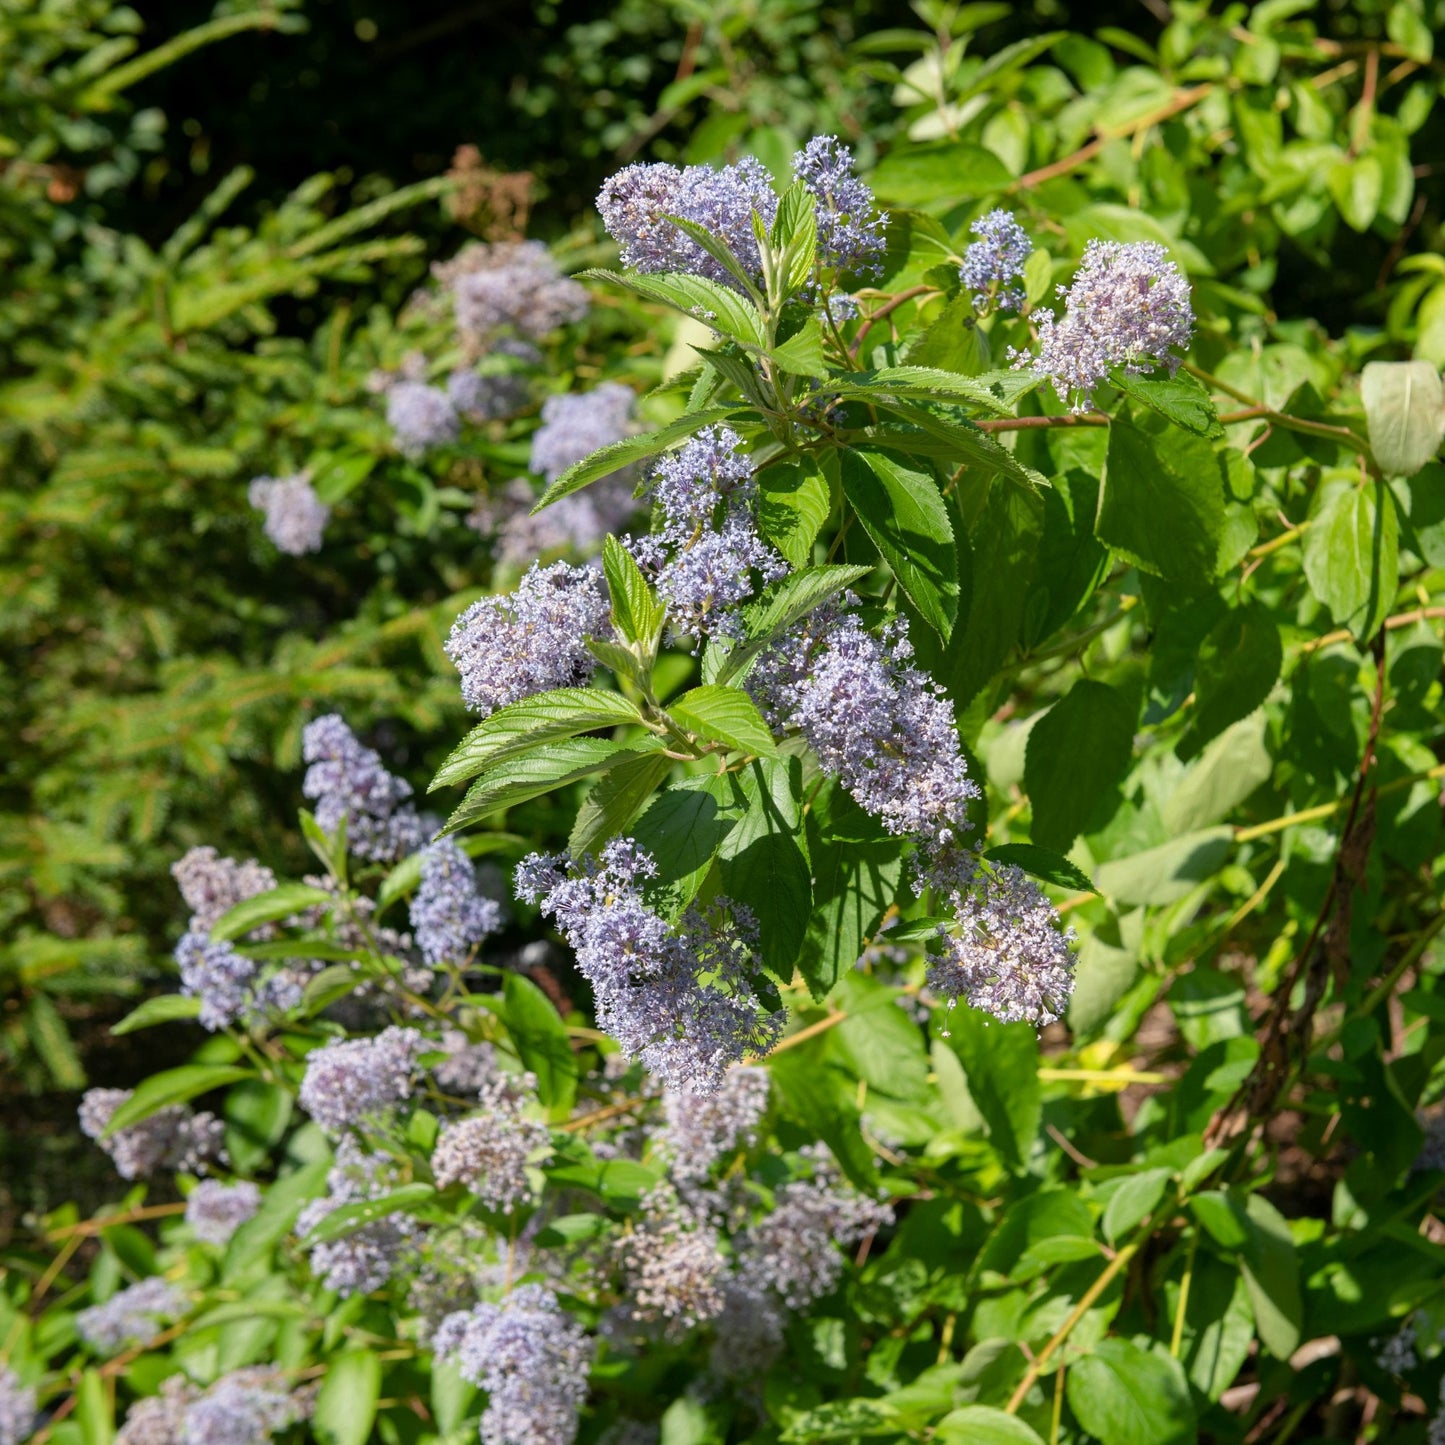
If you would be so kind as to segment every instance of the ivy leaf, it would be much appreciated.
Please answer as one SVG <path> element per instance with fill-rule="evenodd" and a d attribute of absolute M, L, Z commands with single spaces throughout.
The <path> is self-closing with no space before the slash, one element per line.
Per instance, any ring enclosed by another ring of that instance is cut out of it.
<path fill-rule="evenodd" d="M 769 757 L 776 756 L 777 748 L 772 733 L 749 695 L 737 688 L 705 684 L 668 703 L 667 712 L 683 727 L 705 741 L 720 742 L 730 748 Z"/>
<path fill-rule="evenodd" d="M 1361 395 L 1365 410 L 1371 447 L 1380 470 L 1388 475 L 1411 476 L 1433 460 L 1445 435 L 1445 390 L 1439 373 L 1431 362 L 1418 360 L 1407 362 L 1369 362 L 1361 375 Z"/>
<path fill-rule="evenodd" d="M 1142 417 L 1126 412 L 1111 420 L 1102 498 L 1097 523 L 1098 536 L 1144 570 L 1187 585 L 1204 585 L 1214 577 L 1226 521 L 1225 482 L 1221 458 L 1206 439 L 1169 425 L 1161 416 Z"/>
<path fill-rule="evenodd" d="M 551 1000 L 534 982 L 515 972 L 508 972 L 503 989 L 506 1025 L 523 1064 L 537 1079 L 539 1097 L 554 1118 L 566 1118 L 576 1097 L 579 1065 L 570 1045 L 566 1028 Z"/>
<path fill-rule="evenodd" d="M 289 917 L 313 905 L 334 902 L 334 896 L 321 889 L 298 883 L 285 883 L 276 888 L 243 900 L 225 912 L 212 927 L 210 936 L 213 941 L 221 942 L 236 938 L 260 926 Z"/>
<path fill-rule="evenodd" d="M 1311 591 L 1328 608 L 1337 625 L 1348 627 L 1360 640 L 1367 640 L 1382 625 L 1398 587 L 1398 520 L 1392 496 L 1382 483 L 1360 488 L 1346 483 L 1317 490 L 1303 544 L 1303 566 Z"/>
<path fill-rule="evenodd" d="M 1195 1445 L 1197 1428 L 1187 1381 L 1179 1362 L 1160 1352 L 1142 1349 L 1127 1340 L 1106 1337 L 1095 1346 L 1093 1352 L 1074 1361 L 1065 1377 L 1068 1403 L 1086 1433 L 1106 1445 Z"/>
<path fill-rule="evenodd" d="M 1025 785 L 1032 807 L 1032 835 L 1035 842 L 1059 853 L 1065 853 L 1078 835 L 1089 827 L 1095 814 L 1127 772 L 1132 756 L 1137 706 L 1124 691 L 1083 678 L 1030 729 L 1026 750 Z"/>
<path fill-rule="evenodd" d="M 594 729 L 642 722 L 638 707 L 620 694 L 591 688 L 565 688 L 537 694 L 500 708 L 470 732 L 447 759 L 430 784 L 428 791 L 467 781 L 486 768 L 548 742 L 569 738 Z"/>
<path fill-rule="evenodd" d="M 1188 728 L 1176 747 L 1176 754 L 1185 762 L 1199 754 L 1207 743 L 1263 704 L 1278 678 L 1283 662 L 1283 648 L 1277 625 L 1265 609 L 1256 603 L 1231 611 L 1212 628 L 1201 645 L 1195 678 L 1196 701 Z"/>
<path fill-rule="evenodd" d="M 950 516 L 936 481 L 930 474 L 909 469 L 880 451 L 847 451 L 838 454 L 844 494 L 922 618 L 947 641 L 959 609 L 959 569 Z"/>
<path fill-rule="evenodd" d="M 1035 878 L 1072 890 L 1093 893 L 1097 892 L 1085 874 L 1065 857 L 1047 848 L 1027 843 L 1015 843 L 996 846 L 986 851 L 984 857 L 990 861 L 1018 867 Z"/>

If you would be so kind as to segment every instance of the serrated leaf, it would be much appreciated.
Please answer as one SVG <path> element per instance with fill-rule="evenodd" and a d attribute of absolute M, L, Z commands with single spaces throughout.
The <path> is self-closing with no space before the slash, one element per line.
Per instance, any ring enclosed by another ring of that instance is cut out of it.
<path fill-rule="evenodd" d="M 1011 416 L 1013 403 L 1003 395 L 991 379 L 930 366 L 900 365 L 834 376 L 828 384 L 842 395 L 945 401 L 953 403 L 968 402 L 998 416 Z"/>
<path fill-rule="evenodd" d="M 812 560 L 813 546 L 832 509 L 832 491 L 818 458 L 808 455 L 775 462 L 757 473 L 758 495 L 757 511 L 760 530 L 795 569 L 805 569 Z"/>
<path fill-rule="evenodd" d="M 625 643 L 638 643 L 651 652 L 661 629 L 664 610 L 630 552 L 610 533 L 603 542 L 603 565 L 611 601 L 614 626 Z"/>
<path fill-rule="evenodd" d="M 552 482 L 532 510 L 532 516 L 560 499 L 635 462 L 657 455 L 692 436 L 700 429 L 738 415 L 745 408 L 724 404 L 689 413 L 663 427 L 609 444 L 575 463 Z"/>
<path fill-rule="evenodd" d="M 774 362 L 786 373 L 824 380 L 829 376 L 823 353 L 823 335 L 820 321 L 815 317 L 810 317 L 799 331 L 773 348 L 770 354 Z"/>
<path fill-rule="evenodd" d="M 933 476 L 906 467 L 884 453 L 850 449 L 839 454 L 842 487 L 847 500 L 922 617 L 946 642 L 959 612 L 958 559 L 949 512 Z"/>
<path fill-rule="evenodd" d="M 478 778 L 442 830 L 444 836 L 502 809 L 511 807 L 638 756 L 642 750 L 601 739 L 577 738 L 547 745 L 502 762 Z"/>
<path fill-rule="evenodd" d="M 771 732 L 751 698 L 738 688 L 704 684 L 667 704 L 667 711 L 682 727 L 705 741 L 720 742 L 731 748 L 764 756 L 776 756 L 777 748 Z"/>
<path fill-rule="evenodd" d="M 112 1027 L 110 1031 L 113 1035 L 121 1035 L 167 1022 L 198 1018 L 201 1007 L 201 999 L 179 994 L 162 994 L 144 1001 Z"/>
<path fill-rule="evenodd" d="M 737 257 L 716 232 L 697 222 L 679 215 L 667 214 L 662 218 L 668 223 L 678 228 L 705 252 L 720 264 L 743 287 L 745 292 L 761 299 L 754 280 Z M 756 232 L 759 221 L 756 211 L 753 211 L 753 225 Z"/>
<path fill-rule="evenodd" d="M 1048 485 L 1042 474 L 1019 462 L 1014 455 L 966 418 L 946 419 L 911 403 L 891 399 L 878 406 L 903 421 L 911 431 L 880 427 L 870 432 L 870 439 L 884 446 L 938 458 L 956 467 L 960 463 L 999 473 L 1031 492 L 1040 491 Z"/>
<path fill-rule="evenodd" d="M 1015 843 L 996 846 L 986 851 L 984 857 L 990 861 L 1018 867 L 1035 878 L 1066 888 L 1091 893 L 1097 892 L 1085 874 L 1064 856 L 1050 849 L 1029 843 Z"/>
<path fill-rule="evenodd" d="M 295 915 L 315 905 L 333 903 L 335 896 L 322 889 L 299 883 L 287 883 L 242 901 L 225 912 L 212 927 L 210 936 L 213 941 L 227 941 L 243 935 L 258 927 Z"/>
<path fill-rule="evenodd" d="M 1111 374 L 1110 380 L 1121 392 L 1193 434 L 1209 438 L 1217 438 L 1224 435 L 1213 400 L 1197 379 L 1183 370 L 1172 377 L 1137 376 L 1119 369 Z"/>
<path fill-rule="evenodd" d="M 118 1131 L 140 1122 L 167 1106 L 183 1103 L 203 1094 L 255 1076 L 252 1070 L 234 1065 L 185 1065 L 150 1076 L 138 1085 L 131 1096 L 119 1106 L 106 1125 L 101 1137 L 110 1138 Z"/>
<path fill-rule="evenodd" d="M 662 753 L 644 754 L 608 769 L 598 780 L 582 803 L 569 838 L 569 851 L 575 858 L 596 850 L 600 845 L 623 832 L 636 818 L 671 771 L 674 761 Z"/>
<path fill-rule="evenodd" d="M 1380 470 L 1387 475 L 1412 476 L 1435 458 L 1445 433 L 1445 390 L 1439 373 L 1429 361 L 1369 362 L 1361 375 L 1361 396 L 1365 410 L 1371 447 Z"/>
<path fill-rule="evenodd" d="M 606 281 L 632 291 L 649 299 L 667 304 L 710 325 L 717 331 L 740 343 L 761 349 L 765 345 L 766 333 L 762 318 L 753 304 L 740 294 L 718 283 L 697 275 L 664 273 L 660 274 L 618 273 L 599 270 L 581 272 L 582 277 Z"/>

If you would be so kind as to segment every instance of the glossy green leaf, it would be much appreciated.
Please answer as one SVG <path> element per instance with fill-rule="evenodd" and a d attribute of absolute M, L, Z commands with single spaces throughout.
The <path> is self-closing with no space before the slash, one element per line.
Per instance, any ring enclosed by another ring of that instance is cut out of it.
<path fill-rule="evenodd" d="M 776 755 L 777 748 L 771 731 L 748 694 L 736 688 L 705 684 L 667 703 L 667 711 L 677 723 L 703 741 L 723 743 L 728 748 L 769 757 Z"/>
<path fill-rule="evenodd" d="M 1137 715 L 1135 700 L 1121 690 L 1083 678 L 1030 730 L 1026 752 L 1025 783 L 1032 809 L 1031 833 L 1035 842 L 1058 853 L 1065 853 L 1079 834 L 1108 820 L 1111 793 L 1130 768 Z"/>
<path fill-rule="evenodd" d="M 554 1117 L 565 1118 L 576 1097 L 579 1067 L 564 1024 L 552 1002 L 534 982 L 515 972 L 507 972 L 503 990 L 507 1027 L 523 1064 L 536 1077 L 538 1096 Z"/>
<path fill-rule="evenodd" d="M 240 937 L 258 927 L 291 917 L 319 904 L 331 904 L 334 896 L 324 890 L 302 883 L 284 883 L 275 888 L 243 900 L 226 911 L 212 927 L 210 936 L 215 941 L 226 941 Z"/>
<path fill-rule="evenodd" d="M 832 510 L 831 487 L 816 457 L 803 456 L 786 459 L 772 464 L 758 472 L 758 521 L 761 532 L 778 550 L 794 569 L 805 569 L 812 560 L 814 543 Z"/>
<path fill-rule="evenodd" d="M 1018 867 L 1038 879 L 1058 886 L 1089 893 L 1096 891 L 1086 875 L 1065 857 L 1050 849 L 1027 843 L 998 845 L 985 851 L 984 856 L 988 861 Z"/>
<path fill-rule="evenodd" d="M 358 1348 L 344 1351 L 330 1360 L 317 1397 L 311 1423 L 320 1445 L 363 1445 L 371 1438 L 380 1396 L 382 1365 L 375 1350 Z"/>
<path fill-rule="evenodd" d="M 254 1076 L 251 1069 L 232 1065 L 205 1064 L 182 1066 L 151 1075 L 138 1084 L 130 1098 L 124 1101 L 111 1116 L 101 1137 L 109 1138 L 118 1131 L 140 1122 L 165 1107 L 186 1102 L 198 1096 Z"/>
<path fill-rule="evenodd" d="M 1073 1362 L 1066 1375 L 1068 1404 L 1086 1432 L 1104 1445 L 1194 1445 L 1199 1435 L 1185 1375 L 1179 1363 L 1161 1351 L 1144 1349 L 1125 1339 L 1110 1338 L 1100 1341 L 1091 1353 Z"/>

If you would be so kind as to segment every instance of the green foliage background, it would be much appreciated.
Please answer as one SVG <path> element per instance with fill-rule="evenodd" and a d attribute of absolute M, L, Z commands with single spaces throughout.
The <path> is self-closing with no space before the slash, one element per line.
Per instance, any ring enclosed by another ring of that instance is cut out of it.
<path fill-rule="evenodd" d="M 132 1085 L 158 1061 L 120 1053 L 97 1032 L 166 977 L 176 923 L 167 867 L 188 845 L 259 856 L 289 876 L 306 870 L 295 814 L 299 737 L 305 721 L 340 709 L 390 764 L 424 784 L 461 735 L 465 720 L 440 640 L 495 577 L 475 534 L 462 524 L 487 487 L 522 473 L 533 415 L 410 465 L 395 454 L 365 377 L 443 330 L 404 306 L 464 230 L 443 173 L 458 143 L 539 178 L 535 225 L 570 271 L 613 260 L 587 203 L 601 177 L 632 156 L 779 161 L 814 132 L 854 142 L 895 218 L 882 292 L 910 294 L 874 330 L 877 358 L 972 376 L 1002 362 L 980 356 L 941 262 L 989 204 L 1012 205 L 1057 264 L 1029 277 L 1040 304 L 1088 238 L 1161 239 L 1191 275 L 1199 386 L 1109 395 L 1107 425 L 1044 424 L 1052 397 L 1024 398 L 1017 416 L 976 414 L 1046 491 L 986 476 L 951 492 L 956 622 L 912 626 L 988 782 L 989 842 L 1066 852 L 1098 890 L 1059 892 L 1082 939 L 1069 1029 L 1028 1035 L 958 1020 L 949 1045 L 832 1026 L 777 1084 L 837 1153 L 833 1103 L 809 1106 L 808 1070 L 818 1065 L 844 1099 L 862 1083 L 892 1098 L 893 1125 L 968 1201 L 915 1210 L 888 1252 L 819 1326 L 795 1389 L 777 1385 L 766 1403 L 780 1438 L 1026 1439 L 966 1413 L 1007 1403 L 1022 1377 L 1030 1426 L 1049 1439 L 1057 1362 L 1037 1352 L 1078 1306 L 1061 1439 L 1341 1438 L 1333 1391 L 1363 1390 L 1382 1405 L 1382 1439 L 1424 1438 L 1399 1382 L 1380 1375 L 1370 1343 L 1416 1309 L 1437 1310 L 1442 1259 L 1432 1176 L 1410 1173 L 1443 1086 L 1439 913 L 1445 471 L 1433 403 L 1370 390 L 1369 362 L 1445 363 L 1440 16 L 1430 1 L 1216 9 L 1180 2 L 1167 25 L 1150 9 L 667 4 L 500 13 L 475 47 L 407 19 L 408 8 L 17 6 L 0 16 L 0 1021 L 14 1102 L 22 1089 L 70 1110 L 85 1081 Z M 674 319 L 662 306 L 613 295 L 548 357 L 555 389 L 654 387 L 643 416 L 657 426 L 686 411 L 686 390 L 663 386 Z M 326 548 L 314 558 L 280 557 L 261 536 L 245 484 L 255 475 L 312 466 L 336 506 Z M 36 1136 L 6 1125 L 18 1292 L 45 1270 L 15 1215 L 61 1204 L 54 1180 L 15 1163 Z M 566 838 L 580 790 L 523 804 L 504 821 L 536 842 Z M 867 983 L 797 1003 L 802 1026 L 868 1016 Z M 1006 1340 L 956 1383 L 919 1387 L 920 1360 Z M 857 1322 L 899 1343 L 860 1375 Z M 1410 1388 L 1433 1409 L 1442 1361 L 1425 1360 Z M 199 54 L 167 56 L 164 41 L 198 24 Z M 1339 1348 L 1292 1369 L 1300 1344 L 1334 1338 Z M 837 561 L 877 561 L 857 531 Z M 1220 1403 L 1237 1378 L 1259 1386 L 1240 1407 Z"/>

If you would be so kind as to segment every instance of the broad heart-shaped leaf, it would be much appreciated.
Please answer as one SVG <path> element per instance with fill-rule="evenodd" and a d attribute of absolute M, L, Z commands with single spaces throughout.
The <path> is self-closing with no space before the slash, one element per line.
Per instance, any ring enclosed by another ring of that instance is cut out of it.
<path fill-rule="evenodd" d="M 801 807 L 801 763 L 798 757 L 757 759 L 740 771 L 714 780 L 711 790 L 725 809 L 742 807 L 741 816 L 719 845 L 719 864 L 724 893 L 751 909 L 757 921 L 763 965 L 783 982 L 790 981 L 812 910 L 811 871 L 805 849 Z"/>
<path fill-rule="evenodd" d="M 1225 477 L 1221 458 L 1209 441 L 1171 425 L 1157 414 L 1126 412 L 1111 420 L 1103 491 L 1097 523 L 1098 537 L 1148 572 L 1185 584 L 1203 585 L 1215 577 L 1226 518 Z"/>
<path fill-rule="evenodd" d="M 185 1102 L 200 1095 L 255 1076 L 252 1069 L 231 1065 L 185 1065 L 150 1076 L 139 1084 L 132 1095 L 117 1108 L 106 1125 L 101 1137 L 110 1138 L 118 1131 L 140 1122 L 167 1106 Z"/>
<path fill-rule="evenodd" d="M 328 1242 L 344 1236 L 395 1213 L 414 1213 L 428 1205 L 436 1197 L 437 1191 L 432 1184 L 417 1182 L 403 1185 L 385 1195 L 342 1205 L 322 1218 L 304 1237 L 307 1246 Z"/>
<path fill-rule="evenodd" d="M 964 1068 L 970 1094 L 988 1126 L 990 1142 L 1007 1165 L 1016 1170 L 1025 1168 L 1040 1126 L 1042 1112 L 1041 1087 L 1038 1077 L 1038 1047 L 1035 1032 L 1027 1022 L 1005 1024 L 962 1003 L 949 1012 L 950 1041 Z"/>
<path fill-rule="evenodd" d="M 1124 1339 L 1106 1338 L 1096 1345 L 1093 1352 L 1075 1361 L 1068 1369 L 1066 1390 L 1069 1406 L 1089 1436 L 1106 1445 L 1195 1445 L 1197 1426 L 1187 1381 L 1180 1364 L 1162 1351 L 1146 1350 Z"/>
<path fill-rule="evenodd" d="M 738 688 L 704 684 L 669 702 L 666 708 L 671 717 L 685 729 L 704 741 L 722 743 L 730 748 L 767 757 L 776 756 L 777 748 L 771 732 L 750 696 Z"/>
<path fill-rule="evenodd" d="M 737 292 L 704 277 L 688 274 L 660 274 L 618 273 L 601 270 L 588 270 L 580 274 L 587 279 L 603 280 L 630 290 L 649 299 L 662 302 L 706 322 L 718 332 L 737 342 L 757 348 L 765 347 L 766 335 L 763 319 L 753 304 Z"/>
<path fill-rule="evenodd" d="M 579 1070 L 576 1057 L 570 1046 L 566 1028 L 551 1000 L 535 983 L 515 972 L 508 972 L 503 991 L 506 1026 L 524 1066 L 536 1077 L 539 1097 L 554 1118 L 566 1119 L 576 1097 Z"/>
<path fill-rule="evenodd" d="M 1392 495 L 1382 483 L 1360 488 L 1346 482 L 1319 488 L 1312 503 L 1309 528 L 1304 535 L 1303 566 L 1311 591 L 1329 610 L 1337 625 L 1348 627 L 1360 640 L 1368 640 L 1383 623 L 1398 587 L 1398 519 Z"/>
<path fill-rule="evenodd" d="M 1259 604 L 1251 604 L 1228 613 L 1206 636 L 1200 650 L 1195 677 L 1195 704 L 1188 728 L 1176 747 L 1177 756 L 1186 761 L 1196 756 L 1206 744 L 1263 703 L 1278 679 L 1283 661 L 1283 648 L 1278 629 L 1270 614 Z"/>
<path fill-rule="evenodd" d="M 832 509 L 832 492 L 830 484 L 817 458 L 807 455 L 783 459 L 764 468 L 756 475 L 758 490 L 757 512 L 760 530 L 796 570 L 806 568 L 811 561 L 815 542 Z"/>
<path fill-rule="evenodd" d="M 613 620 L 619 635 L 625 643 L 639 643 L 649 650 L 653 648 L 662 625 L 665 610 L 631 554 L 615 537 L 609 534 L 603 542 L 603 566 L 611 600 Z"/>
<path fill-rule="evenodd" d="M 317 1397 L 312 1419 L 312 1428 L 321 1445 L 364 1445 L 371 1436 L 380 1396 L 382 1365 L 374 1349 L 350 1349 L 331 1358 Z"/>
<path fill-rule="evenodd" d="M 1032 807 L 1031 833 L 1034 841 L 1059 853 L 1066 852 L 1127 772 L 1132 756 L 1138 700 L 1104 683 L 1081 679 L 1030 731 L 1026 749 L 1025 784 Z"/>
<path fill-rule="evenodd" d="M 1171 377 L 1137 376 L 1118 369 L 1111 376 L 1112 383 L 1129 398 L 1157 412 L 1171 422 L 1189 432 L 1208 438 L 1217 438 L 1224 435 L 1213 400 L 1207 391 L 1194 376 L 1182 371 Z"/>
<path fill-rule="evenodd" d="M 602 739 L 578 738 L 549 744 L 494 766 L 477 779 L 458 808 L 453 813 L 441 833 L 447 835 L 495 812 L 542 795 L 568 783 L 602 771 L 654 749 L 646 746 L 632 748 Z"/>
<path fill-rule="evenodd" d="M 553 481 L 532 511 L 533 515 L 560 499 L 637 461 L 652 457 L 689 438 L 702 428 L 736 416 L 747 408 L 734 404 L 722 404 L 690 412 L 663 427 L 609 444 L 575 463 Z"/>
<path fill-rule="evenodd" d="M 1380 470 L 1388 475 L 1411 476 L 1435 458 L 1445 433 L 1445 390 L 1439 373 L 1429 361 L 1369 362 L 1361 374 L 1361 395 L 1365 410 L 1371 447 Z"/>
<path fill-rule="evenodd" d="M 571 737 L 590 730 L 642 721 L 638 708 L 620 694 L 591 688 L 563 688 L 531 696 L 499 709 L 476 727 L 453 751 L 431 782 L 429 790 L 464 782 L 506 758 L 526 752 L 539 745 Z"/>
<path fill-rule="evenodd" d="M 835 780 L 826 781 L 814 797 L 806 819 L 813 878 L 813 908 L 797 965 L 815 999 L 824 999 L 845 971 L 852 969 L 889 908 L 898 898 L 902 870 L 901 841 L 889 834 L 847 794 Z"/>
<path fill-rule="evenodd" d="M 606 771 L 591 789 L 579 809 L 569 840 L 569 850 L 575 858 L 596 851 L 603 843 L 622 833 L 646 806 L 657 788 L 667 779 L 672 767 L 672 760 L 662 753 L 641 754 Z"/>
<path fill-rule="evenodd" d="M 201 999 L 180 994 L 161 994 L 144 1001 L 112 1027 L 110 1031 L 112 1035 L 121 1035 L 167 1022 L 198 1017 L 201 1006 Z"/>
<path fill-rule="evenodd" d="M 1083 872 L 1065 857 L 1050 849 L 1027 843 L 999 845 L 986 851 L 983 857 L 992 862 L 1016 866 L 1032 876 L 1055 885 L 1079 891 L 1093 893 L 1097 891 Z"/>
<path fill-rule="evenodd" d="M 1012 404 L 993 383 L 983 380 L 977 375 L 920 365 L 901 365 L 860 372 L 835 375 L 829 382 L 829 387 L 844 396 L 932 400 L 956 403 L 969 403 L 998 416 L 1012 416 Z"/>
<path fill-rule="evenodd" d="M 946 640 L 957 617 L 959 604 L 958 558 L 948 508 L 932 475 L 910 469 L 882 452 L 849 449 L 838 455 L 843 491 L 850 505 L 893 571 L 899 583 L 925 621 Z"/>
<path fill-rule="evenodd" d="M 286 883 L 268 891 L 243 900 L 225 912 L 212 927 L 211 938 L 215 941 L 229 941 L 265 924 L 288 917 L 316 904 L 334 901 L 334 895 L 306 884 Z"/>

